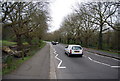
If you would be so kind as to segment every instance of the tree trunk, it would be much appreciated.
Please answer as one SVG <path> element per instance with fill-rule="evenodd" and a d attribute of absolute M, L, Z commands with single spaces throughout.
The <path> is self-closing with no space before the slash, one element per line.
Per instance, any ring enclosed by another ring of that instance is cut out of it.
<path fill-rule="evenodd" d="M 32 45 L 32 37 L 28 36 L 30 35 L 25 35 L 26 39 L 26 41 L 30 44 L 28 45 Z"/>
<path fill-rule="evenodd" d="M 22 43 L 21 35 L 17 34 L 16 36 L 17 40 L 17 46 L 18 46 L 17 50 L 22 51 L 21 56 L 22 56 L 22 60 L 24 60 L 24 49 Z"/>
<path fill-rule="evenodd" d="M 85 40 L 85 46 L 88 47 L 88 37 L 86 37 Z"/>
<path fill-rule="evenodd" d="M 16 35 L 17 41 L 18 50 L 21 50 L 22 48 L 22 44 L 21 35 Z"/>
<path fill-rule="evenodd" d="M 106 42 L 109 49 L 110 45 L 110 32 L 108 30 Z"/>
<path fill-rule="evenodd" d="M 39 43 L 41 43 L 41 37 L 39 37 Z"/>
<path fill-rule="evenodd" d="M 68 37 L 67 42 L 69 45 L 69 39 Z"/>
<path fill-rule="evenodd" d="M 68 36 L 67 41 L 68 45 L 70 42 L 70 38 Z"/>
<path fill-rule="evenodd" d="M 103 24 L 101 24 L 100 27 L 100 29 L 98 41 L 98 49 L 102 49 L 102 41 L 103 43 L 102 32 Z"/>
<path fill-rule="evenodd" d="M 32 38 L 30 37 L 28 37 L 28 42 L 31 46 L 32 44 Z"/>

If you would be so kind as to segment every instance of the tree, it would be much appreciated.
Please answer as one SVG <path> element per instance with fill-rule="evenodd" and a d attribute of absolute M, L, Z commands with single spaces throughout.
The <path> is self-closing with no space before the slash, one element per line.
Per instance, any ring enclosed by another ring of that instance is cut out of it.
<path fill-rule="evenodd" d="M 102 35 L 103 31 L 108 30 L 106 29 L 110 29 L 108 27 L 106 28 L 105 29 L 106 25 L 105 27 L 107 19 L 109 19 L 111 15 L 112 17 L 113 13 L 114 15 L 118 7 L 117 8 L 117 4 L 116 6 L 114 2 L 91 2 L 93 3 L 88 3 L 86 7 L 88 7 L 88 10 L 87 11 L 89 12 L 85 13 L 87 12 L 83 13 L 91 17 L 92 18 L 90 22 L 98 25 L 99 27 L 99 34 L 98 38 L 99 36 L 98 44 L 98 48 L 101 49 L 102 49 L 102 45 L 103 39 Z M 109 10 L 110 13 L 108 13 Z"/>

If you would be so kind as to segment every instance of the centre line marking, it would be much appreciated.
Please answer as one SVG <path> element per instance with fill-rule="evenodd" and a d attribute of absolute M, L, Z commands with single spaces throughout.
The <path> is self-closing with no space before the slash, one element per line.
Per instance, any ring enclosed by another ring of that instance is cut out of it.
<path fill-rule="evenodd" d="M 120 66 L 110 66 L 113 68 L 120 68 Z"/>
<path fill-rule="evenodd" d="M 62 62 L 62 60 L 58 58 L 58 53 L 57 55 L 56 51 L 54 51 L 54 54 L 56 54 L 55 58 L 60 61 L 60 62 L 57 67 L 58 68 L 67 68 L 65 66 L 63 67 L 61 66 Z M 55 50 L 55 49 L 54 48 L 54 50 Z"/>

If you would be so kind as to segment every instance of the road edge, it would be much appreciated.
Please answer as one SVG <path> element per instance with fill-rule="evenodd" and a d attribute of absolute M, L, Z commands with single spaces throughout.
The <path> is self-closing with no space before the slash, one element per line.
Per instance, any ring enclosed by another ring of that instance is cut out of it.
<path fill-rule="evenodd" d="M 50 79 L 57 79 L 56 75 L 55 66 L 55 60 L 54 62 L 55 59 L 53 55 L 54 50 L 52 49 L 52 45 L 50 44 L 49 43 L 50 47 L 50 77 L 49 75 Z"/>
<path fill-rule="evenodd" d="M 113 58 L 119 60 L 120 60 L 120 58 L 118 57 L 113 56 L 104 54 L 91 51 L 84 49 L 86 51 L 97 54 L 99 55 L 108 57 Z"/>

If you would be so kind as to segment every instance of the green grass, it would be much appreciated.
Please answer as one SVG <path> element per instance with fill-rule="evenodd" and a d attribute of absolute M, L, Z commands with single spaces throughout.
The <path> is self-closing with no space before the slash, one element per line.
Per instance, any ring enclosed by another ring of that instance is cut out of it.
<path fill-rule="evenodd" d="M 40 48 L 43 48 L 46 44 L 47 43 L 42 41 L 41 46 L 40 44 Z"/>
<path fill-rule="evenodd" d="M 12 42 L 4 40 L 0 40 L 0 46 L 2 43 L 2 46 L 10 46 L 18 44 L 16 42 Z"/>
<path fill-rule="evenodd" d="M 24 42 L 23 45 L 29 45 L 29 43 L 28 42 Z"/>
<path fill-rule="evenodd" d="M 13 64 L 12 62 L 10 65 L 10 67 L 6 68 L 3 69 L 2 72 L 3 75 L 7 74 L 11 72 L 21 65 L 24 61 L 28 60 L 31 56 L 27 56 L 29 57 L 25 57 L 23 61 L 21 58 L 20 58 L 16 60 L 15 59 Z"/>
<path fill-rule="evenodd" d="M 2 71 L 0 71 L 0 77 L 2 75 Z"/>
<path fill-rule="evenodd" d="M 2 43 L 2 46 L 9 46 L 16 45 L 18 43 L 16 42 L 12 42 L 5 40 L 0 40 L 0 46 Z M 28 45 L 28 43 L 26 42 L 24 42 L 23 45 Z"/>
<path fill-rule="evenodd" d="M 22 58 L 15 59 L 10 62 L 9 61 L 10 67 L 6 68 L 3 68 L 2 73 L 4 75 L 10 73 L 16 69 L 23 63 L 32 57 L 35 53 L 46 45 L 46 43 L 42 41 L 40 45 L 41 46 L 36 45 L 30 46 L 30 50 L 27 57 L 24 57 L 24 61 Z"/>

